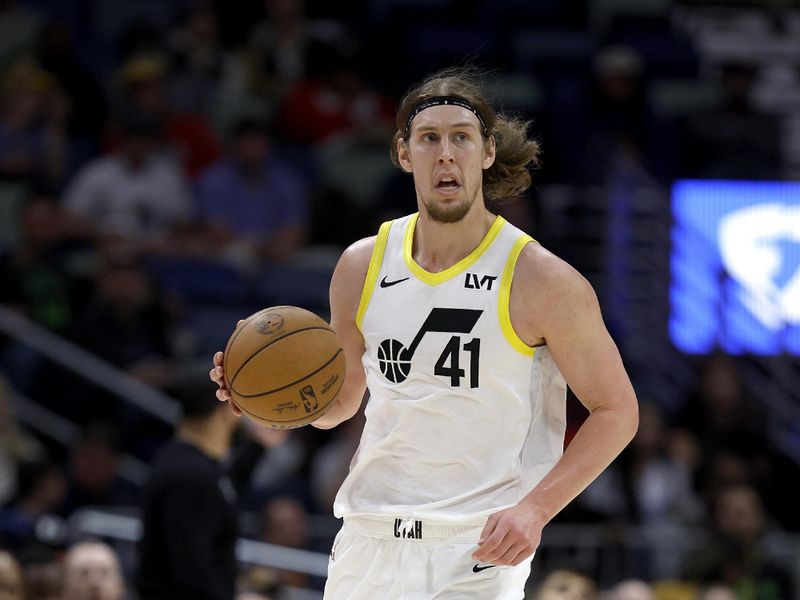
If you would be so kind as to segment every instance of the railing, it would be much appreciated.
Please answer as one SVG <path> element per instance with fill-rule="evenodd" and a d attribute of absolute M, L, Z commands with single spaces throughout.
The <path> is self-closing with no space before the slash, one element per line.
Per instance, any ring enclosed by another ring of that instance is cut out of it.
<path fill-rule="evenodd" d="M 178 402 L 154 388 L 132 377 L 126 373 L 80 347 L 36 324 L 10 308 L 0 305 L 0 331 L 33 349 L 40 354 L 61 366 L 80 375 L 92 383 L 166 423 L 173 423 L 177 420 L 180 410 Z"/>
<path fill-rule="evenodd" d="M 0 305 L 0 331 L 31 348 L 39 354 L 76 373 L 101 388 L 130 403 L 159 420 L 168 423 L 175 423 L 181 409 L 176 401 L 152 387 L 130 376 L 121 370 L 33 322 L 8 307 Z M 12 391 L 11 398 L 15 417 L 28 427 L 66 447 L 70 447 L 80 438 L 80 427 L 16 391 Z M 145 482 L 149 471 L 148 465 L 134 456 L 123 454 L 120 461 L 119 475 L 134 484 L 141 485 Z"/>

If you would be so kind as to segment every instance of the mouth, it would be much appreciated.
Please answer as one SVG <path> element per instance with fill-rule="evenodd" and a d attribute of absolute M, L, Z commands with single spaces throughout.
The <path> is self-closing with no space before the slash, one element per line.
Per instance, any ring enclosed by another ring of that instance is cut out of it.
<path fill-rule="evenodd" d="M 434 189 L 440 194 L 446 196 L 451 196 L 456 194 L 461 188 L 460 181 L 454 176 L 444 175 L 438 177 L 435 181 Z"/>

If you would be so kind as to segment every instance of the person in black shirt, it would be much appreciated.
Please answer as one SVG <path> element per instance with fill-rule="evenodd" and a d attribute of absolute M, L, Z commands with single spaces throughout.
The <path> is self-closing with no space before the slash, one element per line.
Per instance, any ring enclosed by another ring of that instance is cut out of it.
<path fill-rule="evenodd" d="M 266 438 L 258 432 L 261 445 L 253 444 L 239 452 L 230 470 L 232 481 L 223 463 L 231 448 L 232 439 L 239 420 L 207 390 L 190 387 L 177 391 L 183 410 L 174 438 L 160 450 L 154 460 L 151 477 L 143 493 L 143 536 L 139 545 L 139 570 L 136 583 L 141 600 L 233 600 L 235 593 L 236 564 L 235 547 L 237 536 L 237 485 L 242 488 L 263 449 L 262 445 L 273 445 L 282 441 L 285 433 Z"/>

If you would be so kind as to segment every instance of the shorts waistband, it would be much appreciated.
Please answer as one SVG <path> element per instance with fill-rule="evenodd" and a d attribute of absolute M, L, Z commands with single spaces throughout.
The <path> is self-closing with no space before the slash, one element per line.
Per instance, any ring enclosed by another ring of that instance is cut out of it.
<path fill-rule="evenodd" d="M 472 519 L 467 521 L 445 521 L 432 519 L 400 516 L 344 516 L 344 526 L 354 532 L 371 537 L 386 539 L 411 540 L 433 540 L 472 543 L 477 543 L 487 518 Z"/>

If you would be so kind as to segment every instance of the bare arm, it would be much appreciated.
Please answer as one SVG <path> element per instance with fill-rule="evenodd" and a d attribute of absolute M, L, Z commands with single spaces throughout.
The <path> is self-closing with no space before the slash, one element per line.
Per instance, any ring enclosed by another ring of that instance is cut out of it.
<path fill-rule="evenodd" d="M 355 415 L 359 408 L 366 390 L 366 377 L 361 361 L 365 350 L 363 337 L 356 325 L 356 316 L 371 256 L 375 243 L 375 236 L 358 241 L 350 246 L 342 255 L 335 269 L 330 287 L 331 325 L 336 333 L 345 355 L 346 371 L 344 382 L 334 405 L 327 413 L 311 424 L 317 428 L 328 429 L 333 427 Z M 217 398 L 221 401 L 228 401 L 234 413 L 241 416 L 241 411 L 232 400 L 231 394 L 225 385 L 223 366 L 223 352 L 217 352 L 213 359 L 214 365 L 209 374 L 210 379 L 218 385 Z M 239 321 L 237 328 L 244 322 Z"/>
<path fill-rule="evenodd" d="M 362 357 L 365 351 L 364 341 L 361 333 L 356 324 L 356 316 L 371 256 L 375 243 L 375 237 L 370 237 L 355 243 L 345 250 L 336 267 L 330 284 L 331 326 L 335 331 L 344 351 L 346 366 L 345 380 L 335 404 L 326 414 L 312 423 L 315 428 L 328 429 L 333 427 L 355 415 L 361 404 L 366 388 L 366 378 L 362 362 Z"/>
<path fill-rule="evenodd" d="M 535 488 L 516 506 L 491 516 L 482 535 L 484 542 L 474 554 L 476 559 L 497 564 L 517 564 L 528 557 L 538 546 L 542 528 L 601 473 L 631 440 L 638 426 L 638 410 L 636 398 L 618 351 L 603 322 L 595 293 L 587 281 L 568 265 L 537 245 L 530 243 L 519 257 L 511 292 L 511 322 L 522 339 L 532 345 L 544 341 L 567 383 L 590 413 L 559 461 Z"/>

